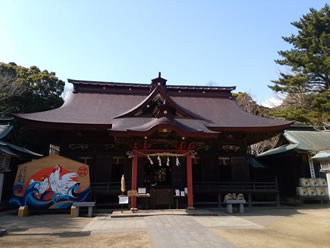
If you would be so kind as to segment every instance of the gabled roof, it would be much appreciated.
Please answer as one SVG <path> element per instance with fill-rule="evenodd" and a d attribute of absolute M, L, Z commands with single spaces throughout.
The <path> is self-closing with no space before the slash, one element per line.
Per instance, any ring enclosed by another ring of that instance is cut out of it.
<path fill-rule="evenodd" d="M 263 157 L 276 155 L 280 155 L 291 151 L 310 152 L 316 152 L 324 150 L 330 150 L 330 131 L 284 131 L 283 137 L 287 140 L 288 144 L 285 144 L 281 146 L 267 151 L 256 156 L 259 157 Z"/>
<path fill-rule="evenodd" d="M 9 133 L 10 133 L 13 128 L 13 126 L 9 125 L 0 125 L 0 152 L 9 156 L 19 156 L 20 153 L 22 153 L 34 156 L 43 156 L 43 155 L 36 153 L 27 149 L 23 147 L 12 144 L 4 140 Z"/>
<path fill-rule="evenodd" d="M 142 135 L 168 125 L 187 135 L 205 134 L 214 136 L 224 131 L 237 132 L 280 132 L 289 126 L 292 122 L 270 119 L 250 114 L 241 110 L 230 92 L 236 87 L 173 86 L 167 85 L 165 79 L 159 77 L 152 80 L 152 84 L 136 84 L 74 80 L 69 80 L 75 88 L 61 108 L 38 113 L 20 114 L 14 115 L 20 120 L 34 124 L 45 125 L 56 124 L 57 128 L 63 125 L 89 126 L 107 128 L 113 133 L 123 132 Z M 158 95 L 162 98 L 160 105 L 154 104 L 151 112 L 147 109 Z M 173 115 L 155 114 L 155 112 L 160 113 L 171 112 Z"/>
<path fill-rule="evenodd" d="M 294 144 L 298 144 L 297 149 L 301 150 L 310 151 L 314 151 L 314 152 L 322 150 L 330 149 L 330 131 L 285 131 L 283 135 L 287 139 L 289 143 Z"/>
<path fill-rule="evenodd" d="M 255 157 L 259 158 L 262 157 L 266 157 L 276 155 L 283 155 L 289 153 L 287 152 L 291 152 L 295 151 L 298 145 L 296 144 L 287 144 L 269 150 L 259 154 Z"/>
<path fill-rule="evenodd" d="M 317 154 L 312 157 L 312 159 L 321 160 L 325 160 L 330 161 L 330 150 L 324 150 L 326 151 L 321 151 L 317 153 Z"/>
<path fill-rule="evenodd" d="M 10 133 L 13 128 L 13 126 L 9 125 L 0 125 L 0 140 L 4 138 Z"/>
<path fill-rule="evenodd" d="M 155 98 L 162 98 L 164 102 L 163 105 L 167 105 L 170 108 L 172 108 L 183 117 L 189 118 L 192 119 L 200 119 L 200 117 L 199 117 L 193 113 L 190 112 L 174 102 L 168 95 L 165 91 L 163 86 L 159 85 L 153 89 L 153 90 L 145 99 L 131 109 L 115 117 L 115 118 L 119 118 L 130 117 L 139 116 L 142 114 L 143 109 L 150 106 L 151 105 Z M 142 113 L 141 114 L 137 115 L 140 111 Z"/>

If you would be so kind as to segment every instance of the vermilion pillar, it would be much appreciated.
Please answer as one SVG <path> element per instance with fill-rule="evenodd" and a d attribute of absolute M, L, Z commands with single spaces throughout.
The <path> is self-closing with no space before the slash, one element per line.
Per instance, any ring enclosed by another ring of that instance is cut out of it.
<path fill-rule="evenodd" d="M 132 181 L 131 190 L 137 190 L 137 172 L 138 160 L 138 156 L 135 152 L 133 159 L 132 160 L 132 176 L 131 183 Z M 136 209 L 136 197 L 132 197 L 131 200 L 131 207 L 132 209 Z"/>
<path fill-rule="evenodd" d="M 192 159 L 190 154 L 189 153 L 186 157 L 187 163 L 187 179 L 188 197 L 188 209 L 193 209 L 193 190 L 192 173 Z"/>

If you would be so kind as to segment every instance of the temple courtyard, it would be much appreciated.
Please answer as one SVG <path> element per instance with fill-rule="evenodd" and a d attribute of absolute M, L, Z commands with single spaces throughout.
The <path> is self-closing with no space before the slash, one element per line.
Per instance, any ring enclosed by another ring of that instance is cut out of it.
<path fill-rule="evenodd" d="M 105 210 L 96 212 L 94 218 L 82 217 L 72 217 L 67 213 L 53 213 L 47 212 L 41 213 L 33 212 L 29 217 L 17 217 L 14 211 L 0 212 L 0 229 L 7 230 L 0 238 L 0 247 L 125 247 L 214 247 L 309 247 L 330 247 L 330 209 L 327 204 L 323 205 L 307 205 L 303 207 L 255 208 L 248 208 L 244 214 L 227 215 L 224 211 L 219 211 L 215 209 L 187 211 L 183 210 L 159 210 L 144 212 L 142 211 L 134 216 L 126 212 L 122 214 L 116 210 L 113 214 Z"/>

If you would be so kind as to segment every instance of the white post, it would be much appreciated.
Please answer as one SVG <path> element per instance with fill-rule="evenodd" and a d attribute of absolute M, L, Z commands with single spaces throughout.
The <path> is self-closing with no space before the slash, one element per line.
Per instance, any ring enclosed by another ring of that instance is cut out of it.
<path fill-rule="evenodd" d="M 328 188 L 328 195 L 330 201 L 330 174 L 329 171 L 326 175 Z"/>
<path fill-rule="evenodd" d="M 0 204 L 2 201 L 2 193 L 3 189 L 4 177 L 4 173 L 0 173 Z"/>

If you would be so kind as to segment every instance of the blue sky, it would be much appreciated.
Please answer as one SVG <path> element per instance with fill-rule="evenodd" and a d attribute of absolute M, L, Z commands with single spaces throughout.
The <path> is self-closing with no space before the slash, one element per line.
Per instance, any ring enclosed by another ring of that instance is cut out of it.
<path fill-rule="evenodd" d="M 280 38 L 297 32 L 290 22 L 297 20 L 311 8 L 320 9 L 327 1 L 309 0 L 276 0 L 271 1 L 253 0 L 246 1 L 240 0 L 233 1 L 209 0 L 190 1 L 176 0 L 159 1 L 155 0 L 117 1 L 79 1 L 75 0 L 37 1 L 0 0 L 1 13 L 0 18 L 0 62 L 14 62 L 23 66 L 35 65 L 42 69 L 56 72 L 57 76 L 63 80 L 74 79 L 140 83 L 148 83 L 161 72 L 163 77 L 168 80 L 168 84 L 203 85 L 237 86 L 237 91 L 248 92 L 260 104 L 273 97 L 273 93 L 267 86 L 271 80 L 277 79 L 280 71 L 288 70 L 275 64 L 274 59 L 278 58 L 277 51 L 291 48 Z"/>

